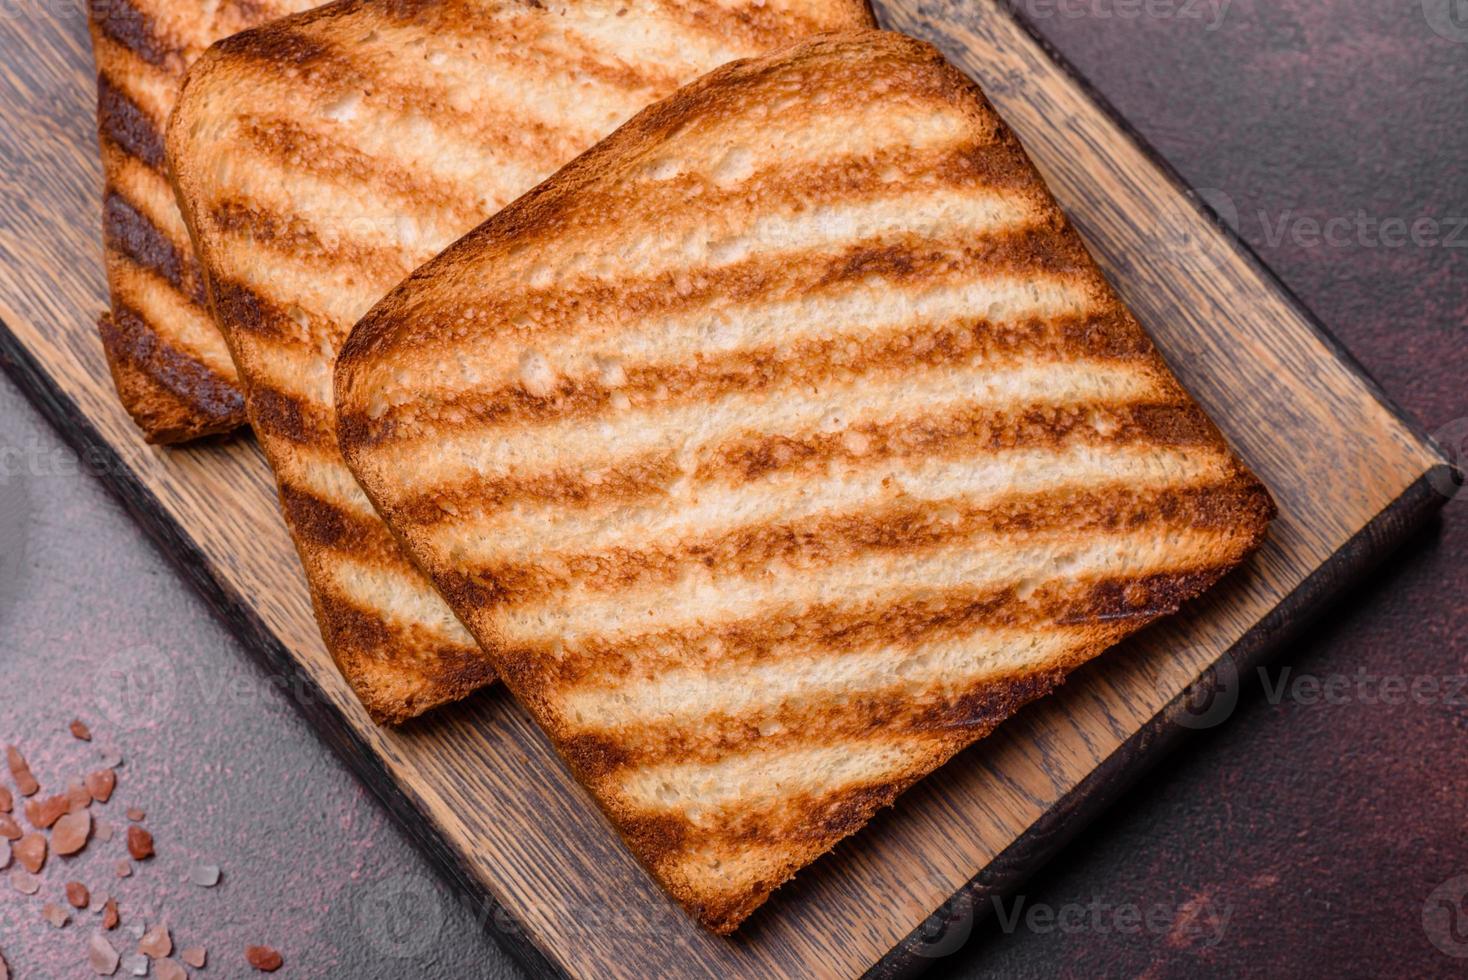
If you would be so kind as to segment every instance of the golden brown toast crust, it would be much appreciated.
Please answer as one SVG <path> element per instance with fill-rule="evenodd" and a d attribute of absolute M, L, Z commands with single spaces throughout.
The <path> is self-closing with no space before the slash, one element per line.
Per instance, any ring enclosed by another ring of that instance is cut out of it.
<path fill-rule="evenodd" d="M 505 679 L 658 882 L 710 930 L 729 933 L 779 885 L 912 784 L 1105 648 L 1202 592 L 1259 546 L 1275 510 L 1269 496 L 1178 383 L 1096 266 L 1019 145 L 974 85 L 927 45 L 895 34 L 867 32 L 821 37 L 767 58 L 727 65 L 650 108 L 419 270 L 359 322 L 336 363 L 339 444 L 369 496 L 488 652 Z"/>
<path fill-rule="evenodd" d="M 208 315 L 201 277 L 164 172 L 163 131 L 178 87 L 188 66 L 213 40 L 312 5 L 308 0 L 228 0 L 213 6 L 176 0 L 94 0 L 89 6 L 89 23 L 97 69 L 99 138 L 104 168 L 103 240 L 112 309 L 99 319 L 100 337 L 122 402 L 151 443 L 175 443 L 233 430 L 245 424 L 244 402 L 226 346 Z"/>
<path fill-rule="evenodd" d="M 648 103 L 731 58 L 757 53 L 820 28 L 860 26 L 869 21 L 858 0 L 577 0 L 569 4 L 490 0 L 346 0 L 227 39 L 208 51 L 188 76 L 166 140 L 177 188 L 205 271 L 210 302 L 241 372 L 251 423 L 277 476 L 285 517 L 306 569 L 324 636 L 340 668 L 375 718 L 394 722 L 463 695 L 492 677 L 487 659 L 372 510 L 337 453 L 330 381 L 334 353 L 362 312 L 417 266 Z"/>

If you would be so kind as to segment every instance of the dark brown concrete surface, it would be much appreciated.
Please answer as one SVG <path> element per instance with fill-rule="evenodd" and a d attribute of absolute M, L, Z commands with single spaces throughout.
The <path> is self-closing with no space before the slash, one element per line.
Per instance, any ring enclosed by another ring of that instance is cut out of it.
<path fill-rule="evenodd" d="M 1468 976 L 1468 691 L 1454 679 L 1468 674 L 1468 506 L 1463 501 L 1281 658 L 1265 679 L 1249 678 L 1232 718 L 1198 735 L 1064 852 L 934 971 L 959 976 Z M 6 380 L 0 383 L 0 740 L 21 739 L 41 780 L 54 785 L 80 770 L 88 750 L 64 732 L 76 714 L 126 757 L 109 817 L 120 826 L 124 806 L 143 806 L 160 855 L 124 883 L 109 877 L 120 843 L 88 852 L 75 874 L 45 876 L 53 896 L 70 876 L 122 897 L 124 907 L 165 915 L 178 941 L 210 947 L 208 976 L 243 977 L 242 947 L 257 942 L 280 947 L 288 964 L 279 977 L 510 977 L 516 970 L 299 718 L 289 700 L 237 647 L 94 478 L 75 472 L 71 456 Z M 1017 5 L 1235 226 L 1409 412 L 1456 448 L 1468 447 L 1468 4 L 1446 0 L 1023 0 Z M 84 929 L 51 930 L 0 875 L 0 947 L 18 978 L 83 976 Z M 118 657 L 166 657 L 177 683 L 148 699 L 150 723 L 132 728 L 108 672 Z M 207 891 L 179 880 L 196 859 L 223 867 L 222 885 Z"/>

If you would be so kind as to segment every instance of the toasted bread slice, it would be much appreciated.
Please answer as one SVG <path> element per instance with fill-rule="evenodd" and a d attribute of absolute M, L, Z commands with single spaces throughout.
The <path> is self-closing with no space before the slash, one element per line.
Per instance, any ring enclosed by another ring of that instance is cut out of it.
<path fill-rule="evenodd" d="M 356 320 L 411 270 L 652 101 L 713 67 L 821 29 L 868 24 L 861 0 L 586 0 L 545 4 L 523 0 L 348 0 L 229 39 L 205 54 L 188 78 L 167 139 L 178 191 L 202 261 L 214 310 L 244 380 L 250 419 L 278 478 L 284 510 L 306 568 L 327 642 L 353 686 L 376 717 L 395 721 L 461 695 L 491 678 L 483 656 L 432 588 L 397 547 L 348 472 L 336 449 L 331 383 L 334 354 Z"/>
<path fill-rule="evenodd" d="M 876 31 L 824 37 L 769 57 L 724 67 L 645 112 L 417 272 L 358 324 L 336 366 L 340 445 L 368 493 L 654 877 L 710 930 L 730 932 L 778 886 L 925 774 L 1102 650 L 1209 586 L 1258 546 L 1274 511 L 1271 499 L 1181 387 L 1107 283 L 1016 141 L 977 89 L 927 44 Z"/>
<path fill-rule="evenodd" d="M 170 443 L 233 430 L 245 423 L 244 403 L 226 345 L 208 314 L 202 280 L 164 168 L 163 131 L 187 67 L 216 39 L 316 5 L 312 0 L 226 0 L 207 4 L 194 0 L 91 0 L 88 13 L 97 73 L 99 139 L 104 169 L 104 257 L 112 303 L 99 324 L 105 353 L 123 404 L 150 442 Z"/>

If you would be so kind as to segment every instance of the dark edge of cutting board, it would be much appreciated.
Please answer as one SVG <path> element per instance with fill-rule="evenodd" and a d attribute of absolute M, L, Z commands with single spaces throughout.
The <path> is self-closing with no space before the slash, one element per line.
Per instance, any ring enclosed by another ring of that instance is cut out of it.
<path fill-rule="evenodd" d="M 416 806 L 407 789 L 394 782 L 345 719 L 237 592 L 224 584 L 189 537 L 167 515 L 159 500 L 136 476 L 0 320 L 0 364 L 116 496 L 257 661 L 306 685 L 313 696 L 294 699 L 307 721 L 388 808 L 404 832 L 420 846 L 451 887 L 481 901 L 475 912 L 492 936 L 533 975 L 566 975 L 480 883 L 468 877 L 438 835 L 425 807 Z M 927 953 L 933 939 L 944 941 L 949 925 L 983 918 L 983 898 L 1004 893 L 1033 873 L 1173 747 L 1187 729 L 1173 720 L 1193 698 L 1209 697 L 1220 677 L 1216 665 L 1130 738 L 974 878 L 867 973 L 876 979 L 913 976 L 940 960 Z M 1426 473 L 1339 549 L 1224 655 L 1243 675 L 1291 636 L 1336 595 L 1370 571 L 1447 500 L 1431 484 L 1452 469 L 1446 461 Z M 1371 395 L 1421 441 L 1432 443 L 1415 420 L 1405 413 L 1246 242 L 1198 203 L 1179 174 L 1082 74 L 1008 1 L 1001 5 L 1157 169 L 1191 201 L 1196 211 L 1219 229 L 1265 284 L 1299 312 L 1336 358 L 1363 380 Z"/>

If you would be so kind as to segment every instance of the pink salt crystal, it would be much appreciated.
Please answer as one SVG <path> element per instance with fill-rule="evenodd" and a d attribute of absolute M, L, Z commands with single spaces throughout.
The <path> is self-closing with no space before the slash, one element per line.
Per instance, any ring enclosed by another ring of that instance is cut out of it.
<path fill-rule="evenodd" d="M 111 976 L 115 973 L 120 961 L 119 955 L 116 950 L 101 933 L 95 933 L 90 937 L 88 953 L 90 966 L 98 975 Z"/>
<path fill-rule="evenodd" d="M 65 856 L 75 854 L 84 849 L 91 832 L 91 816 L 88 810 L 84 809 L 78 812 L 67 814 L 57 822 L 52 833 L 52 847 L 56 854 Z"/>
<path fill-rule="evenodd" d="M 155 959 L 161 959 L 168 956 L 172 950 L 172 941 L 165 923 L 157 923 L 144 934 L 138 945 L 138 952 L 143 953 Z"/>

